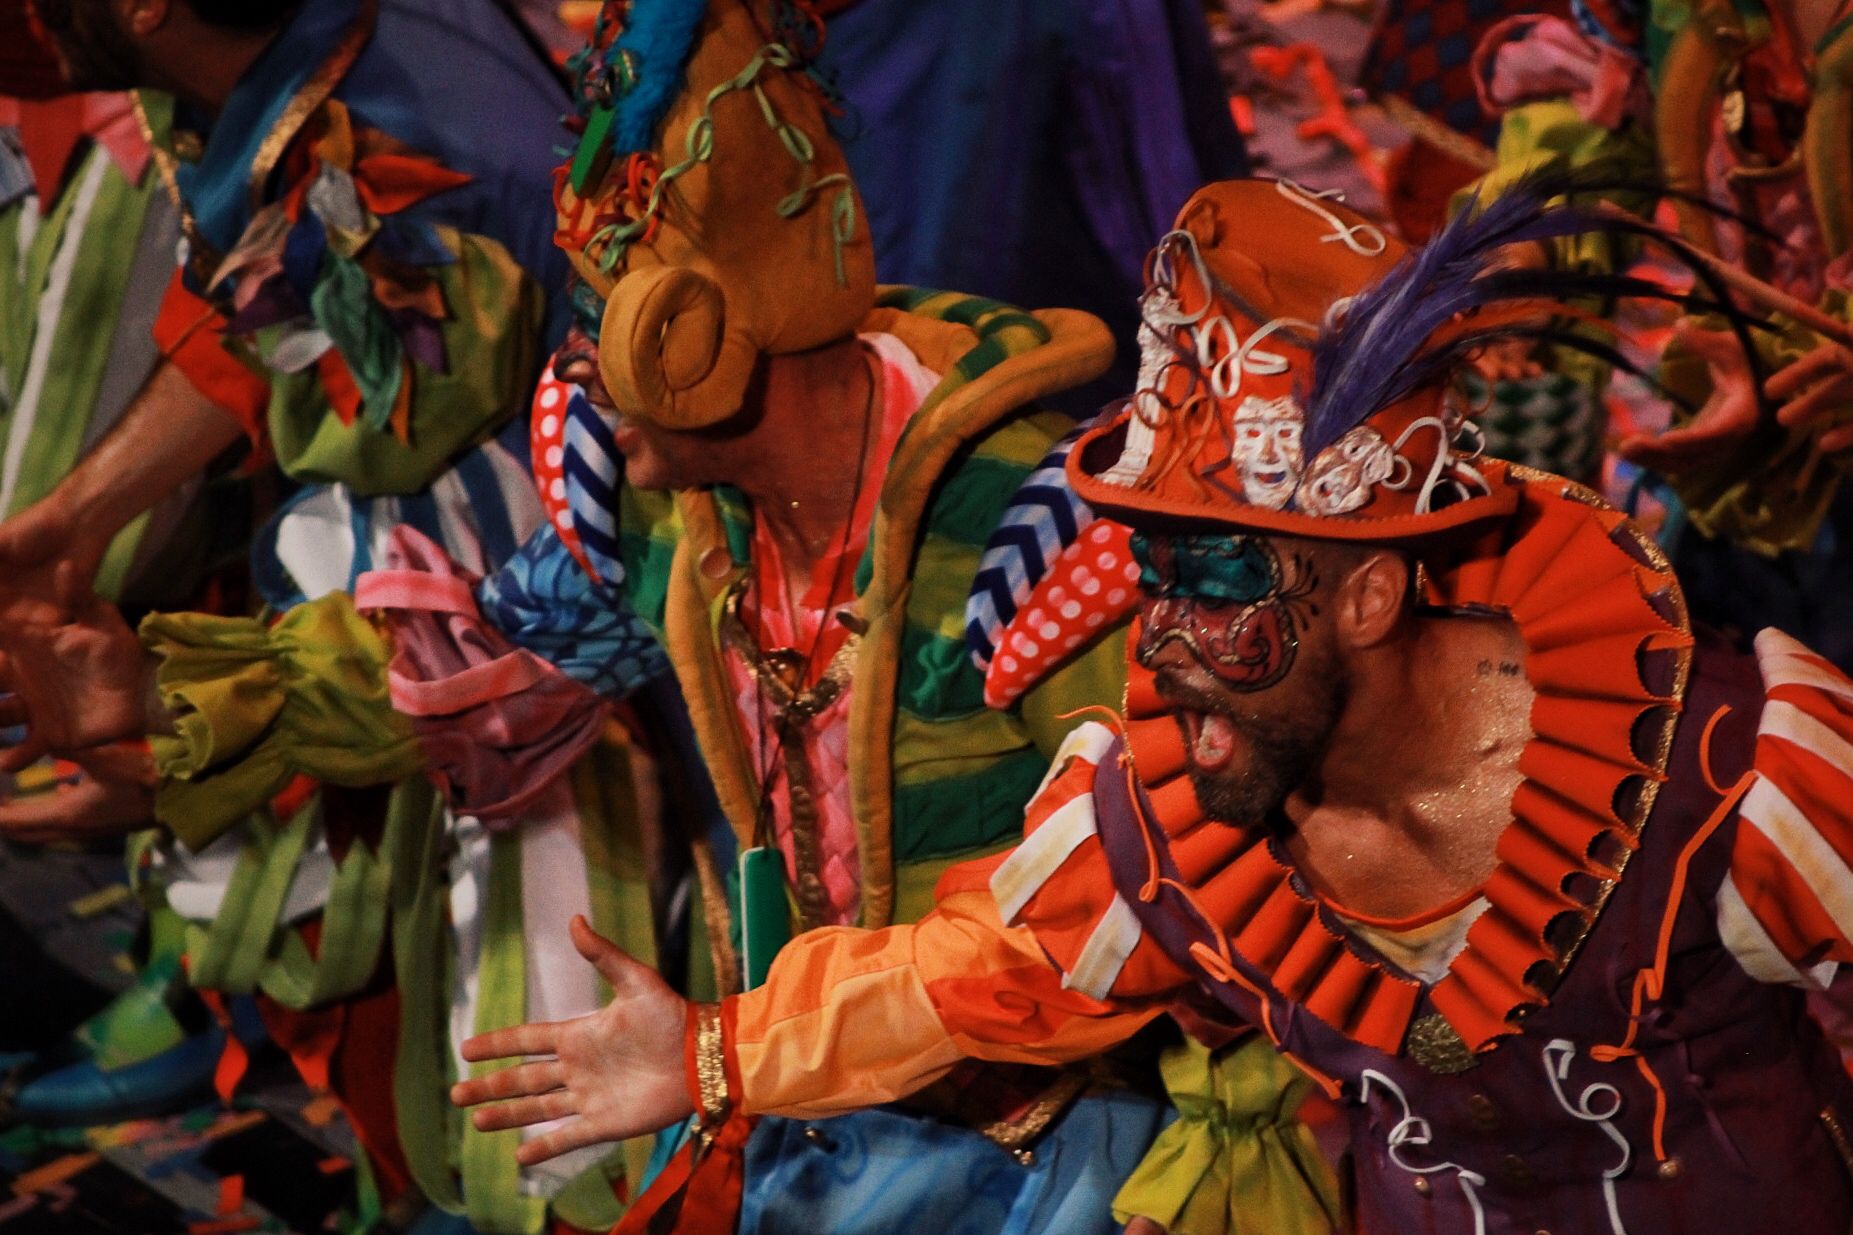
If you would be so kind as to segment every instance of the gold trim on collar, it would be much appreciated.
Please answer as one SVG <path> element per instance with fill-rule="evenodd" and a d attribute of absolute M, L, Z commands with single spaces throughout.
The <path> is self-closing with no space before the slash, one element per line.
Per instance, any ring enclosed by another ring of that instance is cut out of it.
<path fill-rule="evenodd" d="M 130 91 L 132 111 L 140 134 L 149 149 L 152 161 L 165 192 L 176 209 L 182 233 L 187 245 L 188 265 L 195 276 L 208 275 L 219 264 L 219 257 L 214 249 L 204 238 L 178 184 L 177 175 L 177 158 L 172 148 L 161 141 L 147 112 L 142 90 Z M 207 278 L 201 276 L 202 287 Z"/>
<path fill-rule="evenodd" d="M 333 94 L 373 35 L 378 17 L 378 0 L 362 0 L 360 11 L 355 21 L 329 56 L 312 74 L 292 98 L 260 146 L 251 168 L 248 190 L 251 208 L 254 212 L 264 205 L 264 189 L 290 145 L 310 118 Z"/>

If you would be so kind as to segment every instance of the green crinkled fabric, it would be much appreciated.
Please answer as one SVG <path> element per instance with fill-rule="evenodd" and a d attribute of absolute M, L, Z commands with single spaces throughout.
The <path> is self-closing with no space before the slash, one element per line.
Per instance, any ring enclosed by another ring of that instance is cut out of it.
<path fill-rule="evenodd" d="M 294 608 L 273 626 L 260 620 L 184 613 L 150 615 L 141 625 L 142 645 L 162 658 L 156 677 L 162 698 L 176 718 L 176 735 L 150 738 L 161 780 L 155 816 L 189 847 L 200 848 L 264 805 L 298 773 L 323 782 L 355 787 L 388 783 L 415 775 L 423 768 L 423 754 L 408 720 L 392 709 L 384 673 L 391 652 L 378 632 L 356 612 L 348 595 L 336 593 Z"/>
<path fill-rule="evenodd" d="M 357 838 L 338 861 L 322 917 L 320 943 L 313 955 L 301 934 L 282 919 L 283 911 L 307 843 L 321 825 L 323 801 L 318 793 L 289 820 L 277 820 L 267 810 L 246 818 L 244 844 L 218 914 L 209 922 L 187 925 L 187 950 L 190 980 L 200 988 L 238 994 L 261 991 L 285 1007 L 301 1011 L 358 993 L 377 971 L 387 928 L 387 910 L 392 878 L 391 859 L 403 830 L 420 825 L 428 814 L 426 794 L 398 786 L 388 804 L 383 835 L 376 848 Z"/>
<path fill-rule="evenodd" d="M 1661 68 L 1669 50 L 1678 34 L 1693 21 L 1701 19 L 1700 4 L 1693 0 L 1650 0 L 1643 32 L 1644 49 L 1653 79 L 1657 85 Z M 1770 34 L 1770 22 L 1759 0 L 1731 0 L 1730 6 L 1742 24 L 1745 35 L 1753 45 L 1767 40 Z"/>
<path fill-rule="evenodd" d="M 549 1213 L 583 1230 L 608 1229 L 622 1216 L 610 1184 L 626 1176 L 639 1179 L 649 1158 L 650 1137 L 624 1143 L 569 1184 L 550 1204 L 521 1194 L 513 1152 L 520 1139 L 517 1131 L 478 1132 L 447 1099 L 454 1075 L 447 1017 L 456 976 L 446 929 L 446 810 L 434 790 L 421 778 L 398 789 L 393 816 L 379 850 L 389 872 L 390 940 L 402 1003 L 402 1029 L 395 1057 L 394 1090 L 400 1137 L 414 1179 L 432 1203 L 454 1214 L 468 1214 L 474 1229 L 506 1235 L 532 1235 L 546 1228 Z M 635 772 L 626 750 L 605 742 L 594 748 L 568 772 L 581 822 L 593 927 L 648 965 L 657 960 L 649 913 L 648 865 L 634 823 Z M 494 836 L 485 897 L 477 1033 L 528 1019 L 521 880 L 520 831 Z M 477 1064 L 471 1074 L 484 1075 L 496 1065 Z"/>
<path fill-rule="evenodd" d="M 1165 1052 L 1160 1067 L 1178 1119 L 1162 1131 L 1142 1163 L 1114 1199 L 1114 1217 L 1123 1223 L 1142 1216 L 1158 1223 L 1170 1235 L 1275 1235 L 1287 1231 L 1305 1234 L 1346 1231 L 1337 1184 L 1309 1129 L 1295 1118 L 1311 1088 L 1311 1081 L 1279 1055 L 1265 1038 L 1257 1034 L 1215 1053 L 1188 1041 Z"/>
<path fill-rule="evenodd" d="M 1748 439 L 1717 462 L 1669 478 L 1685 507 L 1692 525 L 1708 536 L 1727 539 L 1766 555 L 1812 546 L 1837 492 L 1841 474 L 1831 463 L 1818 463 L 1805 486 L 1800 485 L 1816 432 L 1812 427 L 1788 430 L 1766 417 Z M 1822 344 L 1823 340 L 1812 331 L 1780 315 L 1771 315 L 1776 332 L 1755 331 L 1752 336 L 1767 376 Z M 1670 391 L 1694 409 L 1702 405 L 1711 393 L 1711 378 L 1703 361 L 1675 343 L 1664 355 L 1657 376 Z M 1846 293 L 1829 291 L 1820 307 L 1843 320 L 1850 316 Z M 1726 329 L 1723 319 L 1699 322 L 1701 328 Z M 1679 415 L 1674 423 L 1690 421 L 1690 415 Z"/>
<path fill-rule="evenodd" d="M 331 250 L 324 259 L 323 275 L 309 297 L 314 320 L 327 332 L 346 364 L 362 396 L 362 419 L 374 431 L 385 431 L 405 378 L 404 351 L 386 313 L 374 298 L 369 276 L 355 259 Z"/>
<path fill-rule="evenodd" d="M 675 550 L 683 534 L 683 526 L 671 492 L 642 490 L 627 484 L 620 488 L 619 521 L 620 554 L 625 572 L 624 589 L 633 610 L 660 638 L 663 632 L 669 578 Z"/>
<path fill-rule="evenodd" d="M 294 479 L 310 482 L 343 482 L 363 497 L 421 492 L 463 451 L 485 439 L 512 416 L 525 410 L 541 360 L 538 338 L 545 304 L 539 288 L 499 242 L 439 226 L 438 236 L 458 257 L 454 263 L 429 269 L 453 315 L 441 327 L 450 370 L 444 373 L 386 362 L 385 352 L 398 353 L 398 340 L 380 337 L 381 322 L 364 273 L 354 266 L 352 277 L 330 280 L 317 290 L 317 316 L 347 324 L 340 339 L 366 403 L 364 413 L 348 425 L 332 414 L 317 369 L 274 375 L 267 421 L 279 467 Z M 378 426 L 381 401 L 389 413 L 401 380 L 411 382 L 408 442 Z"/>
<path fill-rule="evenodd" d="M 1630 121 L 1615 131 L 1585 120 L 1567 98 L 1523 104 L 1504 113 L 1496 150 L 1497 167 L 1456 196 L 1457 207 L 1477 191 L 1483 201 L 1493 200 L 1520 178 L 1548 167 L 1579 171 L 1601 168 L 1604 179 L 1633 184 L 1652 184 L 1658 179 L 1658 165 L 1650 133 Z M 1608 271 L 1622 268 L 1633 258 L 1633 242 L 1598 234 L 1569 237 L 1552 242 L 1560 268 L 1587 271 Z M 1611 191 L 1601 195 L 1623 209 L 1650 218 L 1655 202 L 1649 194 Z"/>

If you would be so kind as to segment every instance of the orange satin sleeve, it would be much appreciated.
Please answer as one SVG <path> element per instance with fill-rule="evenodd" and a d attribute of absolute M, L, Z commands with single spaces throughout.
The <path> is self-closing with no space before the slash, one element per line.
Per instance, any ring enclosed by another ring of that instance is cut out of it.
<path fill-rule="evenodd" d="M 1068 990 L 1029 929 L 1003 925 L 987 883 L 995 858 L 956 867 L 940 883 L 937 909 L 917 923 L 873 931 L 836 927 L 808 932 L 786 945 L 762 988 L 730 998 L 726 1052 L 731 1072 L 739 1077 L 738 1105 L 748 1113 L 817 1118 L 892 1101 L 932 1083 L 963 1059 L 1049 1065 L 1086 1058 L 1125 1040 L 1163 1010 L 1162 1004 L 1102 1002 Z"/>

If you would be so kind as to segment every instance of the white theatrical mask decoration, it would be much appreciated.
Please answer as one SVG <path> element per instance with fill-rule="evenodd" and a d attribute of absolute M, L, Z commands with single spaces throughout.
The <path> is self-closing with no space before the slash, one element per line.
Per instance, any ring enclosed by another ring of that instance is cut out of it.
<path fill-rule="evenodd" d="M 1303 415 L 1291 397 L 1264 400 L 1251 395 L 1242 401 L 1233 420 L 1231 458 L 1241 480 L 1245 501 L 1257 507 L 1276 510 L 1284 508 L 1299 486 L 1303 465 L 1302 443 Z"/>
<path fill-rule="evenodd" d="M 1376 429 L 1359 425 L 1315 456 L 1299 488 L 1296 505 L 1304 512 L 1322 516 L 1345 514 L 1361 508 L 1369 502 L 1373 488 L 1391 477 L 1396 469 L 1396 456 L 1390 445 Z"/>

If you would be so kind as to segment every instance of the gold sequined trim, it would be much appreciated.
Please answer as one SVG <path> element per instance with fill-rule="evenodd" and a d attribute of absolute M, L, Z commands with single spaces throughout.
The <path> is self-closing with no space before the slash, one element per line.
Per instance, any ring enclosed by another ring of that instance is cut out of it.
<path fill-rule="evenodd" d="M 1831 1106 L 1822 1108 L 1819 1117 L 1849 1173 L 1853 1175 L 1853 1142 L 1850 1142 L 1844 1125 L 1833 1108 Z"/>
<path fill-rule="evenodd" d="M 220 257 L 203 236 L 178 184 L 177 173 L 177 157 L 171 146 L 163 143 L 154 128 L 141 91 L 131 91 L 130 95 L 132 110 L 140 135 L 148 147 L 153 164 L 164 190 L 177 212 L 188 252 L 188 268 L 204 286 Z"/>
<path fill-rule="evenodd" d="M 1429 1014 L 1414 1021 L 1410 1027 L 1405 1048 L 1407 1054 L 1416 1062 L 1431 1072 L 1443 1075 L 1455 1075 L 1469 1070 L 1477 1065 L 1478 1059 L 1467 1047 L 1459 1032 L 1440 1014 Z"/>
<path fill-rule="evenodd" d="M 332 96 L 373 35 L 378 15 L 378 0 L 362 0 L 359 14 L 329 57 L 312 74 L 292 98 L 260 145 L 251 167 L 248 188 L 252 211 L 263 207 L 266 186 L 290 145 L 311 116 Z"/>
<path fill-rule="evenodd" d="M 720 1008 L 718 1004 L 705 1003 L 696 1005 L 696 1069 L 701 1110 L 700 1115 L 704 1126 L 717 1124 L 725 1120 L 730 1104 L 724 1064 L 724 1045 Z"/>
<path fill-rule="evenodd" d="M 1020 1150 L 1044 1131 L 1064 1109 L 1076 1099 L 1091 1081 L 1089 1073 L 1076 1069 L 1065 1071 L 1023 1114 L 1013 1119 L 994 1121 L 979 1128 L 980 1134 L 1000 1147 L 1014 1152 Z"/>

